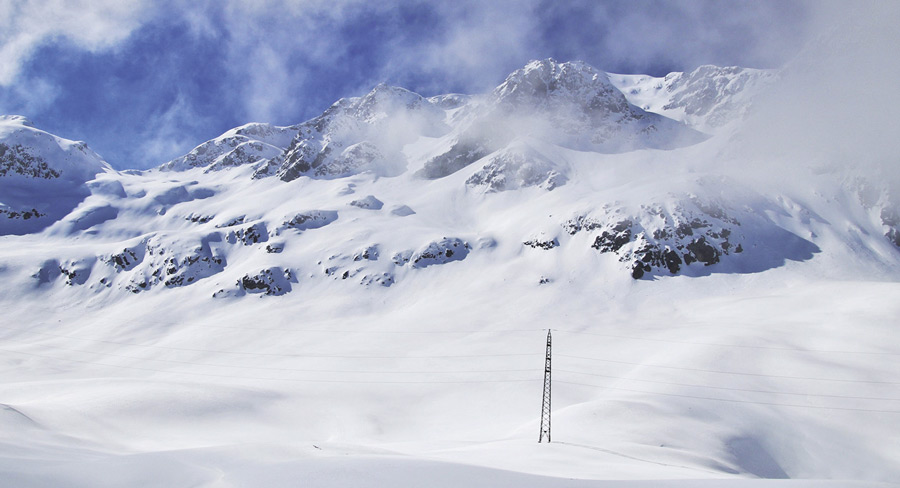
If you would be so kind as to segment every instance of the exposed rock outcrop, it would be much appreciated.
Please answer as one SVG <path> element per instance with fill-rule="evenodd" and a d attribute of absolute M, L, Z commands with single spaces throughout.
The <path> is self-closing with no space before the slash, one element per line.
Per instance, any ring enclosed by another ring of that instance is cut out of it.
<path fill-rule="evenodd" d="M 482 168 L 467 179 L 466 184 L 473 187 L 484 187 L 487 191 L 495 192 L 519 189 L 525 187 L 536 186 L 550 191 L 566 182 L 567 178 L 557 170 L 556 164 L 533 149 L 524 145 L 513 145 L 490 157 Z"/>
<path fill-rule="evenodd" d="M 296 214 L 288 220 L 284 221 L 282 225 L 278 228 L 278 233 L 287 229 L 293 229 L 299 231 L 304 231 L 323 227 L 337 220 L 338 216 L 338 211 L 320 210 L 311 210 Z"/>
<path fill-rule="evenodd" d="M 422 268 L 433 265 L 439 264 L 443 264 L 454 261 L 460 261 L 466 258 L 470 250 L 470 245 L 461 239 L 453 237 L 446 237 L 430 243 L 411 254 L 408 259 L 411 267 L 416 268 Z"/>
<path fill-rule="evenodd" d="M 612 253 L 627 266 L 633 278 L 638 279 L 650 273 L 665 271 L 669 274 L 678 274 L 684 267 L 697 263 L 707 267 L 718 263 L 723 256 L 742 252 L 741 242 L 735 242 L 733 229 L 742 225 L 737 220 L 729 216 L 720 204 L 692 199 L 670 207 L 659 205 L 644 206 L 636 216 L 624 217 L 613 210 L 603 219 L 581 216 L 566 221 L 563 226 L 568 233 L 573 235 L 583 231 L 595 234 L 591 247 L 602 253 Z"/>

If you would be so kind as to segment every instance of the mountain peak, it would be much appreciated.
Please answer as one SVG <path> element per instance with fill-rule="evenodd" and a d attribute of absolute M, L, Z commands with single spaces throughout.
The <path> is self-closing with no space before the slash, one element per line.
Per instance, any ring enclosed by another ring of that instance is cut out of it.
<path fill-rule="evenodd" d="M 83 142 L 61 138 L 36 128 L 31 121 L 20 115 L 1 115 L 0 120 L 0 177 L 15 178 L 37 178 L 54 180 L 58 179 L 81 183 L 91 178 L 98 173 L 110 169 L 107 164 Z"/>
<path fill-rule="evenodd" d="M 649 115 L 643 110 L 630 104 L 623 93 L 611 83 L 608 74 L 579 61 L 561 63 L 549 58 L 530 62 L 523 68 L 512 73 L 491 94 L 491 101 L 501 110 L 508 113 L 515 112 L 531 116 L 536 113 L 542 113 L 551 118 L 554 126 L 562 127 L 565 133 L 584 132 L 585 127 L 600 128 L 638 120 Z"/>
<path fill-rule="evenodd" d="M 600 96 L 609 99 L 615 99 L 620 105 L 627 102 L 622 94 L 611 85 L 606 73 L 597 70 L 584 62 L 578 61 L 560 63 L 552 58 L 531 61 L 523 68 L 515 71 L 508 76 L 504 82 L 493 91 L 492 96 L 499 102 L 510 101 L 515 103 L 540 101 L 544 100 L 555 103 L 566 100 L 590 98 Z"/>
<path fill-rule="evenodd" d="M 419 95 L 405 88 L 388 84 L 383 82 L 381 82 L 371 89 L 369 93 L 363 98 L 370 96 L 390 96 L 409 97 L 409 96 L 418 98 Z"/>
<path fill-rule="evenodd" d="M 434 108 L 430 102 L 420 95 L 407 89 L 382 83 L 373 88 L 369 93 L 359 99 L 355 106 L 357 115 L 363 119 L 368 119 L 387 116 L 398 110 L 415 110 L 425 108 Z"/>
<path fill-rule="evenodd" d="M 537 71 L 562 74 L 565 73 L 572 73 L 572 70 L 585 70 L 593 72 L 597 72 L 597 70 L 583 61 L 577 60 L 561 62 L 551 57 L 542 59 L 529 61 L 522 69 L 527 72 L 530 71 Z"/>
<path fill-rule="evenodd" d="M 27 118 L 23 116 L 19 115 L 0 115 L 0 124 L 20 125 L 23 126 L 33 128 L 35 127 L 33 123 Z"/>

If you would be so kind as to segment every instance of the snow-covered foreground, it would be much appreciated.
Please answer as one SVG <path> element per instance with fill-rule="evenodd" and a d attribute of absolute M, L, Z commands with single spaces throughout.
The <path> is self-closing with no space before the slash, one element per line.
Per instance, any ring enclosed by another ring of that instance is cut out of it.
<path fill-rule="evenodd" d="M 519 293 L 525 286 L 475 272 L 440 280 L 440 294 L 431 280 L 398 284 L 402 289 L 336 298 L 312 289 L 299 291 L 305 301 L 247 300 L 239 306 L 203 307 L 165 295 L 135 297 L 110 307 L 3 304 L 5 311 L 0 395 L 4 400 L 0 476 L 11 486 L 484 486 L 613 486 L 609 483 L 568 480 L 721 480 L 707 484 L 669 482 L 671 486 L 783 486 L 771 483 L 745 485 L 734 481 L 756 477 L 891 482 L 900 478 L 900 373 L 894 328 L 900 312 L 900 285 L 893 283 L 812 280 L 796 264 L 759 274 L 666 279 L 592 293 L 561 286 L 542 293 Z M 537 444 L 545 327 L 554 329 L 553 444 Z"/>

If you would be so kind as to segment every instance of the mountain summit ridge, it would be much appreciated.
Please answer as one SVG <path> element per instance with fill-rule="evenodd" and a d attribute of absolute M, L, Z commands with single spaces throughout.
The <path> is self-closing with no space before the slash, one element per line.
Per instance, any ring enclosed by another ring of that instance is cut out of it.
<path fill-rule="evenodd" d="M 303 123 L 280 129 L 298 132 L 290 145 L 275 145 L 282 154 L 231 158 L 249 163 L 261 162 L 253 176 L 259 178 L 276 175 L 286 182 L 304 174 L 323 176 L 347 175 L 347 169 L 357 166 L 364 169 L 373 161 L 384 157 L 383 150 L 366 127 L 378 131 L 395 133 L 416 129 L 408 124 L 410 115 L 428 113 L 431 118 L 425 133 L 434 136 L 450 134 L 452 126 L 461 126 L 454 137 L 463 141 L 462 147 L 470 148 L 472 154 L 484 154 L 489 149 L 497 149 L 510 140 L 521 130 L 558 132 L 556 139 L 572 139 L 565 144 L 614 152 L 650 147 L 679 145 L 677 137 L 687 137 L 689 145 L 703 138 L 687 128 L 678 128 L 678 124 L 631 104 L 625 96 L 609 79 L 609 75 L 579 61 L 561 63 L 550 58 L 529 62 L 525 67 L 512 73 L 489 94 L 474 97 L 469 95 L 440 95 L 427 99 L 407 89 L 381 83 L 361 97 L 340 99 L 318 116 Z M 216 139 L 204 143 L 187 155 L 162 165 L 167 170 L 182 168 L 195 152 L 224 138 L 237 129 L 232 129 Z M 496 126 L 506 124 L 511 117 L 518 126 L 510 133 L 496 134 Z M 438 122 L 440 109 L 454 111 L 454 117 Z M 655 144 L 654 132 L 676 132 Z M 472 132 L 489 133 L 494 141 L 485 141 L 485 136 L 472 136 Z M 339 162 L 318 169 L 323 164 L 336 158 Z M 439 170 L 432 175 L 446 175 L 448 170 Z M 208 165 L 212 162 L 204 158 L 198 165 Z M 342 154 L 357 143 L 362 145 Z M 638 136 L 641 140 L 625 142 Z M 468 164 L 454 163 L 453 167 Z M 419 173 L 426 177 L 433 173 Z M 445 106 L 434 105 L 432 100 Z"/>
<path fill-rule="evenodd" d="M 361 97 L 339 99 L 319 116 L 289 127 L 255 122 L 234 128 L 154 170 L 116 173 L 83 144 L 59 139 L 29 126 L 24 117 L 3 118 L 3 145 L 26 133 L 54 144 L 5 150 L 4 155 L 33 153 L 51 180 L 80 166 L 82 172 L 66 190 L 49 193 L 34 185 L 24 195 L 34 203 L 15 201 L 13 187 L 23 176 L 0 175 L 0 183 L 8 188 L 3 204 L 4 241 L 16 245 L 12 235 L 43 236 L 48 243 L 18 267 L 19 279 L 59 293 L 74 286 L 107 296 L 113 289 L 142 294 L 156 288 L 204 289 L 206 297 L 231 298 L 248 294 L 283 295 L 296 290 L 302 281 L 338 280 L 387 287 L 435 268 L 468 266 L 471 261 L 495 259 L 526 271 L 547 260 L 560 263 L 533 280 L 545 284 L 567 271 L 568 256 L 581 256 L 582 267 L 642 280 L 678 275 L 761 272 L 793 262 L 828 261 L 856 245 L 854 235 L 809 215 L 832 215 L 834 222 L 849 219 L 869 237 L 863 244 L 878 263 L 896 265 L 900 220 L 891 196 L 871 199 L 872 187 L 841 183 L 827 198 L 795 186 L 778 190 L 719 175 L 720 157 L 732 136 L 721 127 L 738 127 L 754 96 L 776 77 L 769 72 L 707 66 L 662 78 L 604 73 L 582 62 L 531 61 L 487 94 L 425 97 L 403 88 L 380 84 Z M 96 249 L 68 245 L 71 239 L 95 243 Z M 83 159 L 64 164 L 60 155 L 76 154 Z M 692 127 L 718 127 L 721 132 L 704 133 Z M 835 207 L 834 201 L 851 202 L 854 208 Z"/>

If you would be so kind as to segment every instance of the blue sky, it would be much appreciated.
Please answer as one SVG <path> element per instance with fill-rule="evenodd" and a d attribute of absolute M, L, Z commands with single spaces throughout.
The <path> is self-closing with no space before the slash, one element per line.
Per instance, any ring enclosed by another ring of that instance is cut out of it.
<path fill-rule="evenodd" d="M 797 53 L 809 33 L 810 4 L 791 0 L 715 1 L 567 1 L 563 0 L 423 1 L 376 2 L 351 0 L 192 0 L 0 0 L 0 113 L 26 115 L 41 129 L 72 139 L 84 140 L 117 168 L 148 168 L 162 163 L 235 126 L 254 121 L 288 125 L 312 118 L 340 97 L 361 95 L 380 82 L 395 84 L 426 95 L 451 92 L 478 93 L 488 91 L 532 58 L 581 59 L 604 71 L 661 75 L 671 71 L 690 70 L 702 64 L 778 67 Z"/>

